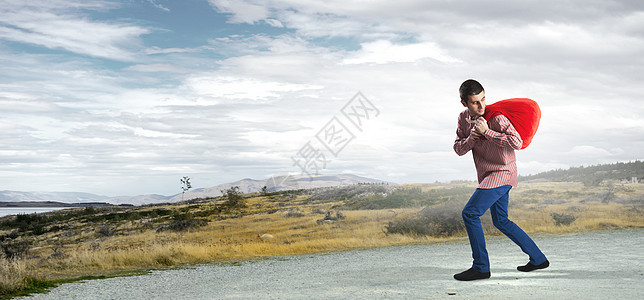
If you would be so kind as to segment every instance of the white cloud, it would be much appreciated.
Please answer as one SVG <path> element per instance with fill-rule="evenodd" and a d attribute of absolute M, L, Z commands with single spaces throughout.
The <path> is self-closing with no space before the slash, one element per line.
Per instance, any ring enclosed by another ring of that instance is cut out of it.
<path fill-rule="evenodd" d="M 265 20 L 267 24 L 268 24 L 274 27 L 284 27 L 283 23 L 276 19 L 270 19 L 270 18 Z"/>
<path fill-rule="evenodd" d="M 257 2 L 225 0 L 208 0 L 219 12 L 233 14 L 229 22 L 238 23 L 254 23 L 266 19 L 269 15 L 269 10 L 261 2 Z"/>
<path fill-rule="evenodd" d="M 199 95 L 204 96 L 217 98 L 234 99 L 266 100 L 270 98 L 275 98 L 286 92 L 320 89 L 320 86 L 300 84 L 294 84 L 279 82 L 264 81 L 246 77 L 246 78 L 223 76 L 214 75 L 198 75 L 190 77 L 186 81 L 186 85 Z"/>
<path fill-rule="evenodd" d="M 148 72 L 152 73 L 161 72 L 186 73 L 188 73 L 192 70 L 170 64 L 137 64 L 135 65 L 131 65 L 124 69 L 125 70 L 141 72 Z"/>
<path fill-rule="evenodd" d="M 380 40 L 373 42 L 363 43 L 361 49 L 344 60 L 343 63 L 348 64 L 373 63 L 380 64 L 394 62 L 413 62 L 427 58 L 436 60 L 441 62 L 450 63 L 460 62 L 461 61 L 448 55 L 434 43 L 430 42 L 417 43 L 413 43 L 402 45 L 396 45 L 386 40 Z"/>
<path fill-rule="evenodd" d="M 160 4 L 156 3 L 156 1 L 154 0 L 149 0 L 147 1 L 155 7 L 164 11 L 169 12 L 170 12 L 170 9 Z"/>
<path fill-rule="evenodd" d="M 125 23 L 92 21 L 81 15 L 77 15 L 70 12 L 61 12 L 57 10 L 49 10 L 35 6 L 22 7 L 17 11 L 8 6 L 0 10 L 0 37 L 12 41 L 37 45 L 53 49 L 62 49 L 76 53 L 97 57 L 129 61 L 134 59 L 140 46 L 140 36 L 149 33 L 148 29 Z"/>
<path fill-rule="evenodd" d="M 144 49 L 145 54 L 151 55 L 158 54 L 183 53 L 196 52 L 201 51 L 201 49 L 197 48 L 161 48 L 157 46 L 153 46 L 148 48 Z"/>
<path fill-rule="evenodd" d="M 573 156 L 594 157 L 608 157 L 613 156 L 613 153 L 605 149 L 589 145 L 581 145 L 575 146 L 566 154 Z M 616 150 L 617 153 L 622 151 Z"/>

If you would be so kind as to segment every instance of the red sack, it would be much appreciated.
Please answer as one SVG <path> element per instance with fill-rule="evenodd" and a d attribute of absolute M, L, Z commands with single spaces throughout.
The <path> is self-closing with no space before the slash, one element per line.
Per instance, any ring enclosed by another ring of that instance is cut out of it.
<path fill-rule="evenodd" d="M 505 115 L 515 128 L 523 140 L 522 149 L 526 148 L 530 143 L 537 130 L 540 121 L 541 113 L 539 106 L 535 101 L 527 98 L 513 98 L 495 102 L 495 103 L 487 105 L 483 117 L 488 121 L 496 116 L 500 114 Z"/>

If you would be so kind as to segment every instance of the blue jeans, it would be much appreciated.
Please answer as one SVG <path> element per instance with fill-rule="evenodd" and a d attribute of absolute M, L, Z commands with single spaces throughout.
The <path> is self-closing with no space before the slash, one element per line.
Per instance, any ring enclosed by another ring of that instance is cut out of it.
<path fill-rule="evenodd" d="M 486 248 L 484 233 L 481 224 L 480 217 L 490 208 L 493 224 L 498 229 L 520 247 L 522 251 L 528 255 L 533 265 L 538 265 L 546 261 L 546 257 L 530 237 L 519 227 L 514 223 L 508 219 L 507 209 L 508 207 L 510 185 L 503 186 L 491 189 L 477 189 L 466 204 L 462 212 L 462 215 L 471 246 L 473 259 L 473 264 L 472 268 L 480 272 L 490 272 L 490 265 L 488 255 Z"/>

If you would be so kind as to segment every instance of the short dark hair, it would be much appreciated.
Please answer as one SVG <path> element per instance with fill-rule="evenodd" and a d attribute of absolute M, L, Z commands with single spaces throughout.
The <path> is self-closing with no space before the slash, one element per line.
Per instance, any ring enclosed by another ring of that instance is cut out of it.
<path fill-rule="evenodd" d="M 468 101 L 469 96 L 476 95 L 477 95 L 485 90 L 484 89 L 482 85 L 477 81 L 473 79 L 468 79 L 462 83 L 459 89 L 460 96 L 461 100 L 467 103 Z"/>

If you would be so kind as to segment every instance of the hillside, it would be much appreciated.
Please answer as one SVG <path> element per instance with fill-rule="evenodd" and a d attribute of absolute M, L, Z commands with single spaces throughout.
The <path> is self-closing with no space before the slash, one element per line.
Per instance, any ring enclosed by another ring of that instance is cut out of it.
<path fill-rule="evenodd" d="M 222 195 L 222 190 L 226 190 L 234 186 L 239 187 L 239 191 L 243 193 L 252 193 L 261 191 L 264 186 L 269 192 L 307 189 L 326 187 L 346 186 L 366 183 L 388 183 L 377 179 L 367 178 L 349 174 L 338 174 L 334 175 L 311 175 L 313 176 L 301 175 L 275 176 L 270 178 L 257 180 L 248 178 L 207 188 L 201 188 L 188 191 L 184 195 L 178 194 L 167 201 L 172 203 L 191 199 L 199 198 L 218 197 Z"/>
<path fill-rule="evenodd" d="M 219 197 L 198 199 L 183 202 L 126 207 L 122 206 L 75 208 L 39 214 L 0 217 L 0 297 L 36 290 L 82 276 L 104 276 L 131 274 L 136 271 L 213 262 L 232 261 L 270 256 L 336 251 L 352 249 L 444 241 L 453 237 L 466 237 L 461 215 L 463 205 L 476 187 L 475 182 L 453 182 L 447 183 L 398 185 L 370 184 L 245 194 L 234 193 Z M 533 181 L 525 182 L 513 190 L 511 206 L 514 221 L 528 232 L 560 233 L 590 230 L 644 227 L 644 184 L 625 184 L 609 189 L 605 185 L 588 187 L 580 182 L 551 182 Z M 481 220 L 487 235 L 499 234 L 485 215 Z"/>
<path fill-rule="evenodd" d="M 607 180 L 631 182 L 634 176 L 640 181 L 644 178 L 644 161 L 637 161 L 625 163 L 621 162 L 613 164 L 608 164 L 584 167 L 585 166 L 576 167 L 572 167 L 566 170 L 561 169 L 553 170 L 533 175 L 525 176 L 519 176 L 519 181 L 540 180 L 559 182 L 582 182 L 587 186 L 592 186 L 597 185 L 603 181 Z"/>

